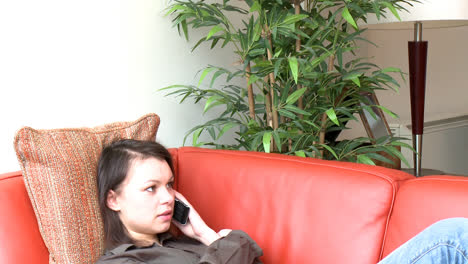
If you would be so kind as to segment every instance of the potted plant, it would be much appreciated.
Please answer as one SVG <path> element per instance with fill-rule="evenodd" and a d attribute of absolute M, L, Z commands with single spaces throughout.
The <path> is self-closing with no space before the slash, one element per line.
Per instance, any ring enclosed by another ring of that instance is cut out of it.
<path fill-rule="evenodd" d="M 173 23 L 188 40 L 190 29 L 207 28 L 206 33 L 194 46 L 193 50 L 204 43 L 208 43 L 212 49 L 230 47 L 238 57 L 240 65 L 236 70 L 209 65 L 202 71 L 198 85 L 173 85 L 162 89 L 170 95 L 182 96 L 180 103 L 187 98 L 193 98 L 196 103 L 204 101 L 204 111 L 210 111 L 216 106 L 224 109 L 217 117 L 188 131 L 187 136 L 192 135 L 193 145 L 221 148 L 271 152 L 373 164 L 377 161 L 392 162 L 381 154 L 386 153 L 399 158 L 407 163 L 399 150 L 400 146 L 412 148 L 400 139 L 389 136 L 376 139 L 362 137 L 336 142 L 336 134 L 345 129 L 348 120 L 358 120 L 354 115 L 364 110 L 374 113 L 373 108 L 377 107 L 395 118 L 394 113 L 382 106 L 370 104 L 362 93 L 373 93 L 377 90 L 388 89 L 397 90 L 399 86 L 392 74 L 402 74 L 400 70 L 392 67 L 382 69 L 355 54 L 359 41 L 366 41 L 362 34 L 365 30 L 358 27 L 360 21 L 365 22 L 369 13 L 379 16 L 396 15 L 404 7 L 400 4 L 411 2 L 406 0 L 322 0 L 318 1 L 280 0 L 248 0 L 234 4 L 227 0 L 217 3 L 176 0 L 169 6 L 168 13 L 173 19 Z M 236 130 L 236 144 L 221 144 L 217 141 L 227 130 Z M 242 21 L 242 27 L 236 27 L 226 14 L 233 11 Z M 227 83 L 221 87 L 213 87 L 214 81 L 223 76 Z M 208 142 L 200 142 L 201 133 L 208 133 L 212 140 Z M 233 78 L 241 78 L 245 84 L 241 86 L 233 84 Z"/>

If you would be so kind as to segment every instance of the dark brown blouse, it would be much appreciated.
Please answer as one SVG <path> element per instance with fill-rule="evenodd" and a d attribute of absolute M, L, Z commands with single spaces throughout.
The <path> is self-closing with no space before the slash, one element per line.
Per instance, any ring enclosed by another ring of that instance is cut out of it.
<path fill-rule="evenodd" d="M 223 264 L 257 264 L 262 262 L 258 258 L 263 254 L 262 250 L 245 232 L 238 230 L 234 230 L 228 235 L 215 241 L 211 245 L 206 246 L 196 240 L 185 237 L 181 238 L 175 238 L 167 233 L 160 237 L 161 246 L 156 243 L 148 247 L 138 247 L 133 244 L 123 244 L 107 252 L 100 258 L 96 264 L 132 264 L 136 263 L 161 264 Z"/>

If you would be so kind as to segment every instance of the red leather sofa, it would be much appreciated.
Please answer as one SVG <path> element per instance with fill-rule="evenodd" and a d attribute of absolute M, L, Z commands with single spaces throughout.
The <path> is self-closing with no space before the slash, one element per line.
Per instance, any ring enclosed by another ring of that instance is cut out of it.
<path fill-rule="evenodd" d="M 297 264 L 306 263 L 375 263 L 423 229 L 438 220 L 450 217 L 468 217 L 468 178 L 456 176 L 429 176 L 417 178 L 400 171 L 374 166 L 271 154 L 237 151 L 212 150 L 190 147 L 172 149 L 176 165 L 176 188 L 188 198 L 209 225 L 216 229 L 226 228 L 241 229 L 250 234 L 264 250 L 263 263 Z M 39 264 L 48 263 L 48 252 L 40 235 L 35 217 L 20 172 L 0 174 L 0 264 L 18 263 Z"/>

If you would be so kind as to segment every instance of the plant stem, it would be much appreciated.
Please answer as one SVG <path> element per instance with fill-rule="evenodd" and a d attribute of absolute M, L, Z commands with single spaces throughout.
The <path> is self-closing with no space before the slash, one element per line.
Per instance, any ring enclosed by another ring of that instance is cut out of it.
<path fill-rule="evenodd" d="M 263 90 L 266 91 L 265 98 L 265 104 L 266 110 L 267 122 L 268 126 L 273 127 L 272 119 L 271 104 L 271 98 L 269 92 L 269 88 L 265 88 L 264 86 Z M 266 84 L 268 81 L 268 76 L 265 76 L 264 81 Z"/>
<path fill-rule="evenodd" d="M 279 126 L 278 118 L 278 114 L 276 108 L 274 104 L 274 93 L 275 93 L 274 89 L 275 79 L 274 74 L 273 72 L 269 74 L 270 89 L 271 105 L 272 115 L 273 125 L 273 129 L 276 130 Z M 273 55 L 272 54 L 273 47 L 272 42 L 271 33 L 268 29 L 268 25 L 267 28 L 266 33 L 267 31 L 267 38 L 271 49 L 267 49 L 267 54 L 269 62 L 271 63 Z"/>
<path fill-rule="evenodd" d="M 295 50 L 298 54 L 300 52 L 301 48 L 301 37 L 298 33 L 297 36 L 297 38 L 295 44 Z M 295 0 L 295 4 L 294 2 L 295 8 L 295 14 L 298 15 L 301 13 L 301 9 L 300 0 Z M 298 100 L 298 108 L 302 110 L 304 109 L 303 100 L 303 96 L 301 96 Z M 288 140 L 288 148 L 290 152 L 292 148 L 292 140 L 290 137 Z M 302 86 L 301 84 L 297 84 L 297 90 L 299 90 L 303 87 Z M 303 114 L 299 114 L 298 116 L 302 121 L 303 117 Z M 302 134 L 302 131 L 298 131 L 299 134 Z M 288 128 L 288 131 L 292 130 L 290 129 L 292 128 Z"/>
<path fill-rule="evenodd" d="M 325 136 L 326 132 L 327 124 L 328 117 L 326 113 L 323 113 L 321 119 L 321 128 L 319 134 L 319 142 L 320 144 L 324 144 L 325 142 Z M 334 66 L 335 55 L 333 54 L 329 57 L 328 68 L 328 73 L 329 73 L 333 70 Z M 320 151 L 322 158 L 324 153 L 323 149 Z"/>
<path fill-rule="evenodd" d="M 253 88 L 251 83 L 248 82 L 250 82 L 251 70 L 250 62 L 249 61 L 246 67 L 246 76 L 247 82 L 248 96 L 249 110 L 249 114 L 251 119 L 255 119 L 255 105 L 253 92 Z"/>
<path fill-rule="evenodd" d="M 297 37 L 295 45 L 295 50 L 296 52 L 300 52 L 301 48 L 301 38 L 299 34 L 297 34 Z M 301 10 L 300 2 L 301 1 L 297 0 L 295 2 L 295 14 L 298 15 L 300 14 Z M 304 109 L 303 102 L 303 96 L 301 96 L 298 100 L 298 108 L 303 109 Z M 300 90 L 302 87 L 302 85 L 298 84 L 297 85 L 297 90 Z M 299 119 L 303 119 L 303 115 L 301 114 L 299 114 Z"/>
<path fill-rule="evenodd" d="M 272 114 L 272 104 L 270 94 L 269 87 L 264 87 L 264 89 L 266 92 L 265 97 L 265 101 L 266 113 L 267 123 L 269 127 L 273 127 Z M 274 146 L 273 137 L 270 142 L 270 150 L 268 151 L 272 152 Z M 268 83 L 268 76 L 265 76 L 264 78 L 264 82 L 267 83 Z"/>

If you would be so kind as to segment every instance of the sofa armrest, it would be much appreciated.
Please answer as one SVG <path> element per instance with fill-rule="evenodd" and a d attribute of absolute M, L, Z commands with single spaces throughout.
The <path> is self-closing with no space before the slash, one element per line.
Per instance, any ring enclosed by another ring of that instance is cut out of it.
<path fill-rule="evenodd" d="M 432 224 L 443 219 L 457 217 L 468 217 L 468 178 L 466 177 L 444 175 L 442 176 L 426 176 L 407 181 L 402 184 L 396 197 L 394 207 L 390 221 L 384 247 L 383 257 L 385 257 L 398 247 Z"/>
<path fill-rule="evenodd" d="M 21 263 L 44 264 L 49 262 L 49 254 L 40 234 L 36 218 L 28 195 L 26 190 L 21 172 L 12 172 L 10 173 L 0 174 L 0 263 Z"/>

